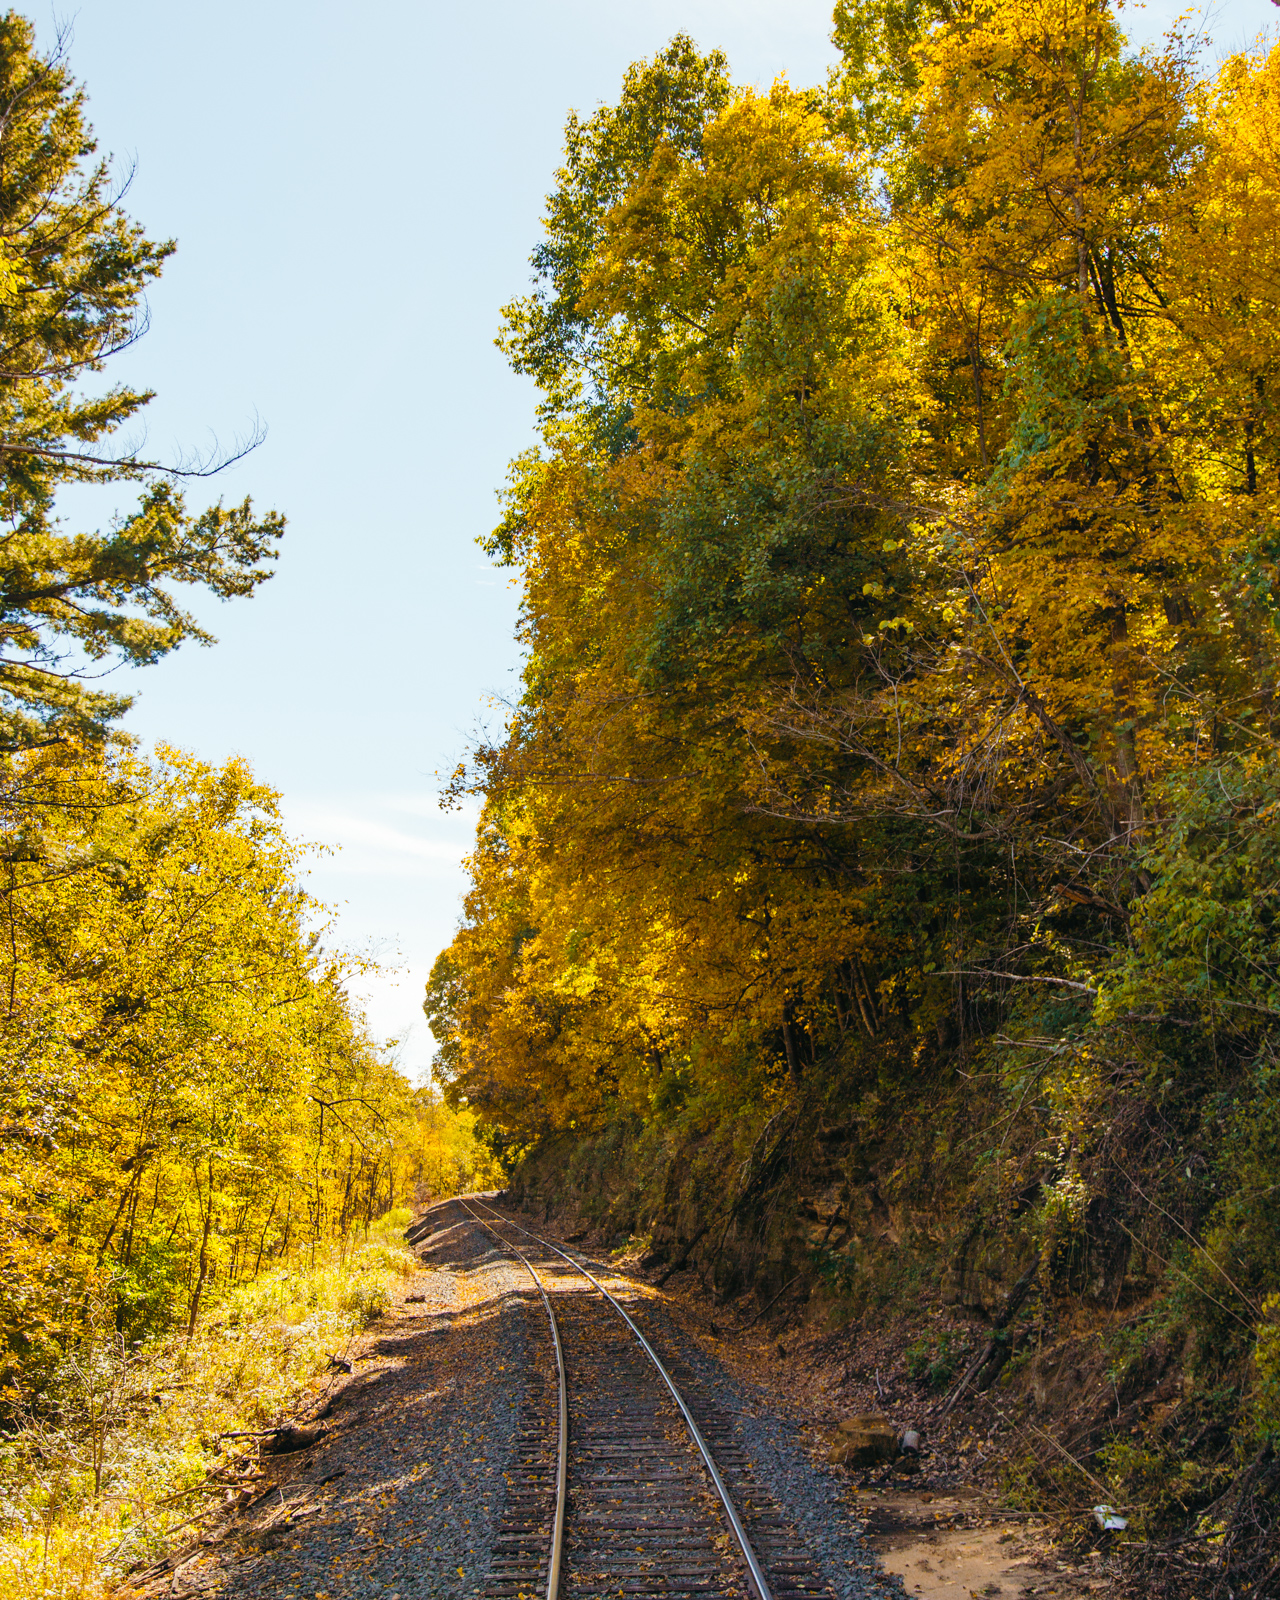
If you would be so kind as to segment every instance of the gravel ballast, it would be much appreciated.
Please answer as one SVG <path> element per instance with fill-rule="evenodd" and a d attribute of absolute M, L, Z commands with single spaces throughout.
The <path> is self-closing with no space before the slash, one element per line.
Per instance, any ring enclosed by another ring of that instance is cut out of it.
<path fill-rule="evenodd" d="M 802 1534 L 807 1550 L 840 1600 L 882 1600 L 903 1595 L 899 1583 L 881 1571 L 857 1521 L 849 1509 L 847 1484 L 814 1462 L 799 1441 L 798 1421 L 777 1415 L 769 1399 L 751 1389 L 684 1334 L 659 1309 L 645 1319 L 652 1328 L 659 1355 L 677 1369 L 677 1382 L 690 1371 L 721 1411 L 732 1415 L 757 1479 L 768 1488 L 781 1511 Z"/>
<path fill-rule="evenodd" d="M 420 1252 L 428 1269 L 410 1279 L 356 1354 L 354 1373 L 335 1394 L 328 1437 L 308 1452 L 263 1462 L 278 1480 L 256 1507 L 249 1507 L 215 1551 L 186 1563 L 174 1574 L 172 1593 L 218 1592 L 246 1600 L 260 1596 L 402 1600 L 475 1594 L 487 1575 L 495 1523 L 500 1515 L 504 1468 L 510 1460 L 527 1360 L 528 1274 L 505 1258 L 475 1224 L 445 1225 Z"/>
<path fill-rule="evenodd" d="M 241 1600 L 294 1596 L 314 1600 L 410 1600 L 476 1596 L 485 1585 L 534 1344 L 545 1336 L 542 1312 L 524 1268 L 454 1205 L 434 1208 L 435 1231 L 417 1247 L 424 1270 L 410 1278 L 355 1353 L 353 1374 L 334 1390 L 325 1438 L 306 1451 L 265 1461 L 272 1486 L 224 1528 L 216 1546 L 193 1553 L 163 1584 L 168 1594 L 220 1593 Z M 758 1480 L 795 1528 L 838 1600 L 884 1600 L 903 1591 L 880 1572 L 835 1477 L 809 1459 L 795 1418 L 779 1414 L 775 1399 L 723 1365 L 678 1324 L 652 1289 L 619 1283 L 639 1319 L 680 1382 L 730 1417 Z"/>

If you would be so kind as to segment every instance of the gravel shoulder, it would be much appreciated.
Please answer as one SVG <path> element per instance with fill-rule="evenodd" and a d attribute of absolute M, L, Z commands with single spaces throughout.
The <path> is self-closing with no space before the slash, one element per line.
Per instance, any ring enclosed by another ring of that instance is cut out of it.
<path fill-rule="evenodd" d="M 484 1584 L 522 1397 L 528 1338 L 528 1276 L 472 1224 L 443 1227 L 419 1253 L 424 1268 L 397 1287 L 391 1307 L 348 1352 L 354 1371 L 334 1384 L 322 1422 L 327 1432 L 311 1449 L 263 1459 L 269 1485 L 226 1526 L 149 1591 L 150 1595 L 216 1593 L 241 1600 L 262 1596 L 316 1600 L 410 1600 L 473 1595 Z"/>

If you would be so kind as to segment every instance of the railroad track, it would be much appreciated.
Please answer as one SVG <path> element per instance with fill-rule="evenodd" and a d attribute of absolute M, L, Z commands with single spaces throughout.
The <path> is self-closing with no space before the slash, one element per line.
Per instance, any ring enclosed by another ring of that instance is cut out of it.
<path fill-rule="evenodd" d="M 454 1202 L 528 1270 L 546 1314 L 547 1338 L 535 1342 L 500 1525 L 483 1600 L 582 1600 L 618 1596 L 633 1600 L 702 1596 L 725 1600 L 832 1600 L 832 1592 L 806 1553 L 801 1539 L 753 1472 L 730 1417 L 707 1399 L 693 1374 L 661 1359 L 631 1315 L 580 1260 L 478 1201 Z"/>

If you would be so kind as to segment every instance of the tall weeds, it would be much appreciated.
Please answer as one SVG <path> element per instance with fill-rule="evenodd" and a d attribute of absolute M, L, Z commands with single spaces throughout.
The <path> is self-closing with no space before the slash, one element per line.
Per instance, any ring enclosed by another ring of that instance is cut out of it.
<path fill-rule="evenodd" d="M 413 1258 L 398 1241 L 409 1212 L 394 1212 L 372 1227 L 363 1243 L 331 1250 L 313 1266 L 277 1269 L 235 1289 L 214 1305 L 190 1341 L 179 1330 L 147 1343 L 128 1344 L 115 1328 L 109 1284 L 85 1321 L 81 1340 L 66 1352 L 45 1398 L 0 1445 L 0 1590 L 11 1600 L 98 1600 L 214 1507 L 243 1493 L 258 1475 L 253 1448 L 229 1436 L 262 1430 L 311 1410 L 328 1380 L 331 1358 L 386 1307 L 393 1279 L 413 1271 Z"/>

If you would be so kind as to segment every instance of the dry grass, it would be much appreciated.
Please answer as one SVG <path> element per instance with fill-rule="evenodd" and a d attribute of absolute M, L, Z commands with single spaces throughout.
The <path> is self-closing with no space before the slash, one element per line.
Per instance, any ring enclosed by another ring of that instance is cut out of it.
<path fill-rule="evenodd" d="M 80 1344 L 64 1359 L 48 1408 L 0 1446 L 0 1590 L 11 1600 L 101 1600 L 135 1568 L 166 1549 L 173 1536 L 254 1476 L 253 1449 L 226 1435 L 261 1430 L 308 1412 L 326 1383 L 331 1355 L 340 1355 L 357 1332 L 385 1308 L 393 1279 L 410 1273 L 416 1263 L 398 1240 L 409 1213 L 392 1213 L 364 1242 L 309 1265 L 276 1270 L 237 1288 L 213 1306 L 193 1340 L 174 1334 L 146 1346 L 124 1347 L 107 1314 L 91 1321 Z"/>

